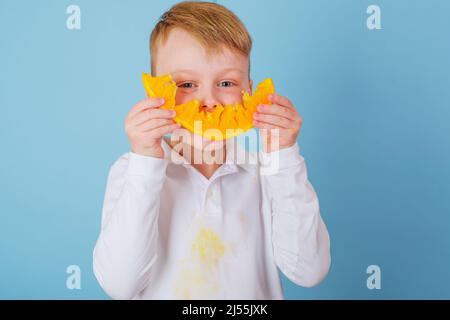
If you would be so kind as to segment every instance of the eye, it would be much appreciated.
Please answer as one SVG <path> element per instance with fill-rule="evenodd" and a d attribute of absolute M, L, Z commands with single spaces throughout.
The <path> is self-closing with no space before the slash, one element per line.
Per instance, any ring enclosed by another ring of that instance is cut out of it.
<path fill-rule="evenodd" d="M 221 87 L 232 87 L 236 85 L 231 81 L 222 81 L 220 82 L 219 82 L 218 86 Z"/>
<path fill-rule="evenodd" d="M 184 82 L 186 83 L 182 83 L 178 85 L 179 88 L 186 89 L 191 89 L 195 87 L 195 84 L 191 82 Z"/>

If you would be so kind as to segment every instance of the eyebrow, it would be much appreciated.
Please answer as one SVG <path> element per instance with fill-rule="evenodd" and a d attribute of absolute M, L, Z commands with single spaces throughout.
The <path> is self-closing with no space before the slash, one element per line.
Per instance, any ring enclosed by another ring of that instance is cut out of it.
<path fill-rule="evenodd" d="M 180 74 L 184 74 L 195 75 L 199 74 L 194 70 L 188 69 L 179 69 L 181 70 L 176 70 L 169 73 L 171 73 L 173 77 L 175 77 Z"/>
<path fill-rule="evenodd" d="M 181 70 L 176 70 L 171 72 L 172 75 L 174 76 L 178 74 L 192 74 L 197 75 L 198 73 L 198 72 L 192 69 L 179 69 Z M 242 69 L 231 67 L 229 68 L 227 68 L 220 70 L 220 73 L 236 72 L 242 74 L 245 72 L 241 70 Z"/>
<path fill-rule="evenodd" d="M 226 68 L 220 71 L 224 73 L 229 72 L 237 72 L 241 74 L 242 74 L 245 72 L 241 70 L 242 69 L 236 68 L 230 67 L 232 68 Z"/>

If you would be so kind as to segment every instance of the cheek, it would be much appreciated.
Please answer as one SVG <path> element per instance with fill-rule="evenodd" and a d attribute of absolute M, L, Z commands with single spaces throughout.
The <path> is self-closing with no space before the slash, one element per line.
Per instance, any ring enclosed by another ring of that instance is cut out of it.
<path fill-rule="evenodd" d="M 222 92 L 220 95 L 220 100 L 222 103 L 223 104 L 229 104 L 242 103 L 242 96 L 241 89 L 237 89 L 229 92 Z"/>
<path fill-rule="evenodd" d="M 188 94 L 190 93 L 181 92 L 178 90 L 176 94 L 176 103 L 177 105 L 189 102 L 189 101 L 194 100 L 196 99 L 195 94 Z"/>

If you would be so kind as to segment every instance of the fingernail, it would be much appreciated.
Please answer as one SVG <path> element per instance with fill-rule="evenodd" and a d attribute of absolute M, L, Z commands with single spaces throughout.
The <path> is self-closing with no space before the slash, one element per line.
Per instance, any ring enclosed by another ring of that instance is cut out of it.
<path fill-rule="evenodd" d="M 165 103 L 165 99 L 164 98 L 160 98 L 159 101 L 160 104 L 164 104 Z"/>
<path fill-rule="evenodd" d="M 264 107 L 261 105 L 260 104 L 257 108 L 258 111 L 263 111 Z"/>
<path fill-rule="evenodd" d="M 258 113 L 255 112 L 253 115 L 253 118 L 256 119 L 258 118 Z"/>
<path fill-rule="evenodd" d="M 170 113 L 171 115 L 172 116 L 176 116 L 176 112 L 173 110 L 172 109 Z"/>

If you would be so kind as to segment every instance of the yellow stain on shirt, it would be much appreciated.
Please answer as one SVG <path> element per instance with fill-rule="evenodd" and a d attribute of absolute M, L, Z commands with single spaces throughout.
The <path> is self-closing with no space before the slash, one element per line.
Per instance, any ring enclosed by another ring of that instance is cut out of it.
<path fill-rule="evenodd" d="M 191 249 L 191 253 L 193 258 L 199 260 L 204 265 L 211 268 L 217 265 L 217 264 L 224 254 L 225 248 L 220 238 L 216 233 L 209 229 L 202 227 L 198 232 L 192 244 Z"/>
<path fill-rule="evenodd" d="M 181 270 L 174 287 L 174 292 L 177 298 L 182 299 L 198 299 L 207 298 L 213 294 L 218 292 L 220 288 L 219 281 L 219 265 L 225 254 L 226 248 L 218 234 L 202 225 L 197 232 L 190 245 L 190 249 L 189 256 L 181 261 Z"/>

